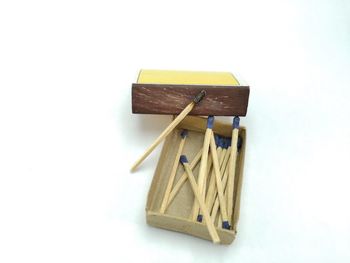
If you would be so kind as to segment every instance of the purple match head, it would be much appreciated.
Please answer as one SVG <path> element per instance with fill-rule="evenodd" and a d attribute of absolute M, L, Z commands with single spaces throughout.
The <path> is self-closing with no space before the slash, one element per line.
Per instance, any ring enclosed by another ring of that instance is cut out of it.
<path fill-rule="evenodd" d="M 239 127 L 240 118 L 237 116 L 235 116 L 233 120 L 233 122 L 232 126 L 234 129 L 238 129 Z"/>
<path fill-rule="evenodd" d="M 230 226 L 228 221 L 223 221 L 222 224 L 222 228 L 226 229 L 230 229 Z"/>
<path fill-rule="evenodd" d="M 212 129 L 213 128 L 214 120 L 214 116 L 210 115 L 211 116 L 208 116 L 207 124 L 207 128 Z"/>
<path fill-rule="evenodd" d="M 182 138 L 184 138 L 188 136 L 188 131 L 189 130 L 185 129 L 183 130 L 182 130 L 181 134 L 180 134 Z"/>
<path fill-rule="evenodd" d="M 183 163 L 188 163 L 187 157 L 185 155 L 181 155 L 180 157 L 180 161 L 183 165 Z"/>

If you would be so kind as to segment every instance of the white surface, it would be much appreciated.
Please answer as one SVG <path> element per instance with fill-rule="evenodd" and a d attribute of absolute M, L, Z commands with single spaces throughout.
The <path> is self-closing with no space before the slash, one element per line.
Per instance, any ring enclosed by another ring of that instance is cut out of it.
<path fill-rule="evenodd" d="M 350 171 L 349 167 L 350 147 L 349 101 L 350 37 L 350 2 L 345 0 L 313 1 L 249 1 L 242 1 L 34 1 L 1 1 L 0 6 L 0 262 L 275 262 L 350 262 Z M 144 221 L 146 196 L 160 151 L 151 155 L 135 174 L 129 174 L 129 167 L 169 122 L 170 117 L 131 115 L 130 89 L 140 68 L 238 71 L 252 87 L 248 116 L 241 121 L 248 129 L 248 137 L 241 212 L 237 240 L 230 246 L 216 246 L 208 242 L 185 235 L 148 227 Z"/>

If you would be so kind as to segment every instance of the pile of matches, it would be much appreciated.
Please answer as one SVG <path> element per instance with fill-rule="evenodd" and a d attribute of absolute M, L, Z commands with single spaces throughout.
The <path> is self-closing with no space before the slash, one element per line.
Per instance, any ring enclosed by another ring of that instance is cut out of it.
<path fill-rule="evenodd" d="M 183 185 L 188 178 L 195 197 L 190 218 L 192 220 L 205 224 L 214 243 L 219 243 L 220 241 L 215 225 L 219 228 L 230 230 L 232 227 L 234 192 L 234 187 L 237 156 L 242 144 L 242 139 L 238 136 L 239 132 L 239 116 L 233 117 L 232 132 L 232 137 L 228 138 L 219 136 L 213 132 L 214 116 L 208 116 L 206 129 L 202 149 L 195 156 L 193 160 L 189 160 L 182 152 L 188 136 L 187 130 L 183 130 L 180 135 L 181 139 L 172 167 L 160 209 L 160 213 L 166 213 L 167 209 L 176 196 Z M 136 162 L 132 168 L 133 171 L 150 153 L 177 125 L 206 94 L 203 90 L 173 121 L 147 150 L 143 156 Z M 174 185 L 176 175 L 180 162 L 185 171 Z M 194 175 L 193 170 L 200 163 L 198 175 Z"/>
<path fill-rule="evenodd" d="M 214 242 L 218 242 L 218 236 L 215 227 L 215 223 L 218 228 L 231 229 L 233 210 L 235 171 L 237 156 L 242 144 L 242 138 L 238 136 L 239 121 L 239 117 L 234 117 L 233 124 L 232 137 L 228 138 L 217 135 L 212 131 L 214 120 L 214 116 L 209 116 L 202 149 L 198 152 L 191 161 L 182 153 L 188 134 L 187 130 L 183 130 L 180 135 L 181 140 L 172 168 L 160 209 L 160 213 L 165 213 L 168 207 L 174 199 L 181 188 L 188 178 L 195 197 L 190 218 L 192 220 L 206 224 L 210 234 Z M 174 185 L 175 176 L 180 162 L 184 166 L 185 172 Z M 199 162 L 200 164 L 198 175 L 194 175 L 193 171 Z M 236 144 L 236 148 L 231 146 Z"/>

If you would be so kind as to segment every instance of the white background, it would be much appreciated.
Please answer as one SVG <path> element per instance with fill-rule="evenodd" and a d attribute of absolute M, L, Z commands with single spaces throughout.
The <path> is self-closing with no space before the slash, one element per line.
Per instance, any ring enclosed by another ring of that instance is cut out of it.
<path fill-rule="evenodd" d="M 350 109 L 350 2 L 346 0 L 182 1 L 0 1 L 0 262 L 263 262 L 350 262 L 350 257 L 350 125 L 349 121 Z M 217 246 L 198 238 L 146 226 L 144 211 L 147 193 L 159 154 L 159 149 L 144 162 L 137 173 L 129 174 L 129 167 L 169 123 L 170 116 L 131 115 L 131 87 L 140 68 L 231 71 L 240 73 L 252 87 L 248 115 L 240 121 L 248 128 L 248 137 L 240 219 L 237 238 L 231 246 Z"/>

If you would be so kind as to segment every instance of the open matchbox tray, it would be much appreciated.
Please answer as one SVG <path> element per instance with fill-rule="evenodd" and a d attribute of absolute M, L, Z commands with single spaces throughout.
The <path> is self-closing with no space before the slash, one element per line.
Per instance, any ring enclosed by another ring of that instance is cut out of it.
<path fill-rule="evenodd" d="M 207 123 L 207 118 L 188 116 L 177 126 L 177 128 L 168 135 L 164 143 L 158 163 L 157 167 L 155 171 L 147 199 L 146 211 L 147 223 L 152 226 L 184 233 L 205 239 L 211 240 L 207 227 L 203 223 L 192 221 L 190 218 L 191 211 L 194 200 L 194 194 L 187 179 L 184 184 L 174 199 L 170 204 L 164 214 L 159 213 L 161 204 L 169 177 L 171 169 L 181 137 L 179 135 L 182 129 L 186 129 L 189 131 L 186 143 L 182 153 L 188 156 L 189 163 L 202 146 Z M 221 240 L 221 244 L 229 244 L 233 242 L 237 232 L 237 225 L 239 217 L 241 189 L 243 173 L 246 138 L 246 129 L 243 127 L 239 127 L 239 135 L 242 139 L 242 146 L 238 154 L 235 175 L 235 184 L 232 223 L 232 228 L 227 230 L 220 227 L 216 227 L 219 236 Z M 230 137 L 232 132 L 232 124 L 215 121 L 213 129 L 213 132 L 221 136 Z M 176 183 L 184 171 L 183 167 L 179 165 L 174 182 Z M 198 174 L 199 164 L 193 171 L 195 175 Z M 217 226 L 217 220 L 213 223 Z"/>

